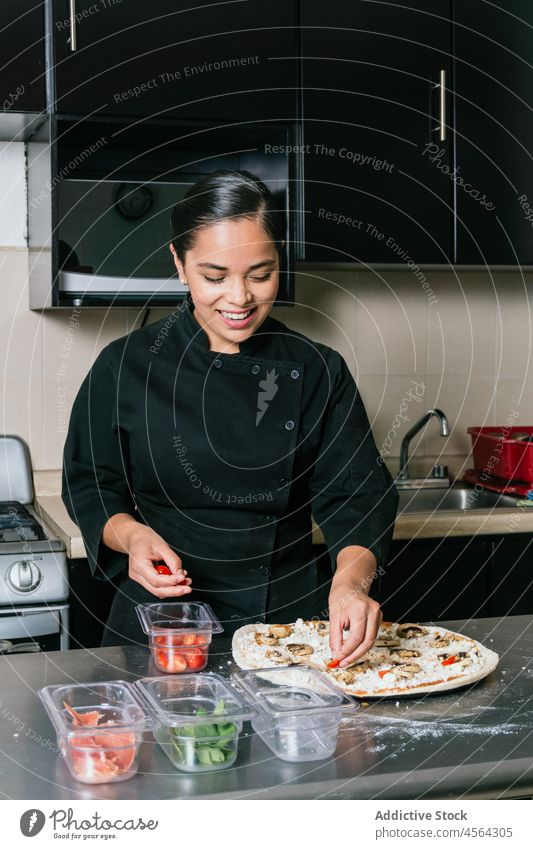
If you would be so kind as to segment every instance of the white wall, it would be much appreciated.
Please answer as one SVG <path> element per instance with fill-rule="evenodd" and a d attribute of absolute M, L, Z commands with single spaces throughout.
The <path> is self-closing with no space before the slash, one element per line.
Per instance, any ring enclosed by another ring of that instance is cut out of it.
<path fill-rule="evenodd" d="M 26 212 L 27 208 L 24 143 L 0 143 L 0 311 L 0 363 L 2 369 L 0 395 L 0 432 L 19 435 L 29 443 L 34 469 L 60 469 L 65 432 L 65 420 L 78 388 L 92 361 L 106 343 L 128 332 L 136 312 L 128 310 L 83 312 L 75 327 L 69 310 L 41 314 L 29 311 L 28 274 L 28 253 L 26 247 Z"/>
<path fill-rule="evenodd" d="M 513 409 L 518 411 L 517 424 L 533 424 L 533 377 L 531 367 L 531 280 L 525 281 L 519 272 L 426 272 L 436 303 L 430 303 L 427 292 L 411 271 L 375 272 L 352 269 L 305 267 L 296 277 L 296 308 L 276 309 L 274 315 L 307 335 L 337 348 L 345 357 L 359 385 L 379 448 L 390 446 L 391 467 L 396 467 L 402 433 L 429 407 L 438 406 L 446 412 L 453 429 L 449 440 L 441 439 L 435 422 L 418 441 L 413 471 L 423 471 L 443 452 L 439 459 L 459 471 L 469 452 L 470 440 L 465 428 L 470 425 L 503 423 Z M 59 469 L 65 433 L 65 421 L 79 385 L 99 351 L 109 341 L 130 331 L 138 317 L 138 310 L 83 310 L 79 318 L 67 311 L 39 314 L 28 309 L 28 258 L 25 245 L 26 209 L 24 144 L 18 143 L 0 143 L 0 361 L 2 365 L 1 432 L 19 434 L 29 443 L 35 470 Z M 151 321 L 163 316 L 165 311 L 153 311 Z M 399 422 L 399 412 L 409 421 Z"/>
<path fill-rule="evenodd" d="M 471 450 L 468 426 L 504 424 L 513 411 L 517 411 L 516 424 L 533 424 L 533 376 L 531 354 L 533 280 L 518 272 L 480 272 L 426 271 L 426 275 L 437 302 L 432 304 L 411 271 L 374 272 L 307 269 L 298 279 L 297 299 L 303 303 L 294 313 L 285 309 L 288 323 L 337 348 L 346 358 L 357 381 L 370 418 L 377 446 L 390 451 L 390 457 L 398 458 L 401 437 L 425 410 L 437 406 L 445 412 L 453 429 L 448 439 L 441 438 L 436 420 L 411 444 L 417 458 L 411 470 L 423 474 L 438 458 L 458 473 Z M 400 421 L 399 412 L 410 421 Z M 397 460 L 388 464 L 397 469 Z"/>

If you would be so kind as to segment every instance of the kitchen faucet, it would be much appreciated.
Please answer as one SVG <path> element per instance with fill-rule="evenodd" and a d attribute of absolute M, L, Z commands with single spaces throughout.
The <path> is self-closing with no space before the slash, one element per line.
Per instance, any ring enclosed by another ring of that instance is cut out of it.
<path fill-rule="evenodd" d="M 410 478 L 408 472 L 408 455 L 410 442 L 416 434 L 418 434 L 434 415 L 440 421 L 440 434 L 443 438 L 449 436 L 450 432 L 448 421 L 444 413 L 440 409 L 436 408 L 427 411 L 409 430 L 402 439 L 400 451 L 400 468 L 398 477 L 396 480 L 396 486 L 400 488 L 429 486 L 427 487 L 438 487 L 449 486 L 450 482 L 447 476 L 447 470 L 445 466 L 434 466 L 432 472 L 432 477 L 428 478 L 418 479 Z"/>

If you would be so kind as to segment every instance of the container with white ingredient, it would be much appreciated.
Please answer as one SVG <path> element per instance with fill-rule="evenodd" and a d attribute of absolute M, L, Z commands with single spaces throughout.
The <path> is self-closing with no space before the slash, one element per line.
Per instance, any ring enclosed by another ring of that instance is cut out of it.
<path fill-rule="evenodd" d="M 277 757 L 288 762 L 298 762 L 322 760 L 332 756 L 336 749 L 338 732 L 341 720 L 346 711 L 355 712 L 358 707 L 357 702 L 332 685 L 323 673 L 297 665 L 273 669 L 252 670 L 235 674 L 234 679 L 252 700 L 258 713 L 252 720 L 252 728 Z"/>

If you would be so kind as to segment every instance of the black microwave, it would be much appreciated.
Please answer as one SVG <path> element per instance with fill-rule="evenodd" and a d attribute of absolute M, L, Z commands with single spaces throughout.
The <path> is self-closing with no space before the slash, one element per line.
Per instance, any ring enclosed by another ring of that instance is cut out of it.
<path fill-rule="evenodd" d="M 296 150 L 295 127 L 256 122 L 221 125 L 168 121 L 51 116 L 28 144 L 28 194 L 31 308 L 137 306 L 142 307 L 175 306 L 187 291 L 178 278 L 169 251 L 171 210 L 192 184 L 216 169 L 246 169 L 264 181 L 274 195 L 285 222 L 285 241 L 277 303 L 288 305 L 294 300 L 293 273 L 297 223 L 294 211 L 299 206 L 294 195 L 300 182 L 296 173 L 298 161 L 290 152 Z"/>

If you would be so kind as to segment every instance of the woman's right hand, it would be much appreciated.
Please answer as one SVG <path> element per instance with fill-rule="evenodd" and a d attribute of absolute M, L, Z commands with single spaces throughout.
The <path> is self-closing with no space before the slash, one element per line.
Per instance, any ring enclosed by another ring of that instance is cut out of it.
<path fill-rule="evenodd" d="M 128 542 L 129 568 L 129 577 L 137 582 L 150 592 L 161 599 L 178 597 L 191 593 L 191 579 L 187 577 L 187 572 L 183 568 L 181 559 L 170 547 L 161 536 L 150 528 L 139 523 L 139 527 L 130 532 Z M 170 575 L 160 574 L 154 566 L 161 561 L 165 562 L 170 571 Z"/>
<path fill-rule="evenodd" d="M 162 599 L 182 596 L 191 593 L 190 586 L 192 582 L 183 568 L 181 559 L 170 547 L 160 535 L 146 525 L 137 521 L 130 514 L 115 514 L 108 521 L 103 530 L 103 543 L 116 551 L 129 554 L 129 577 L 143 586 L 146 590 Z M 170 575 L 159 574 L 155 567 L 161 560 L 169 567 Z"/>

